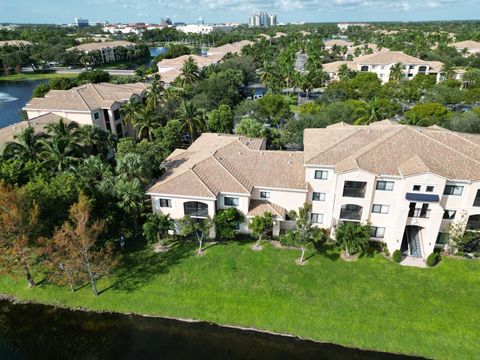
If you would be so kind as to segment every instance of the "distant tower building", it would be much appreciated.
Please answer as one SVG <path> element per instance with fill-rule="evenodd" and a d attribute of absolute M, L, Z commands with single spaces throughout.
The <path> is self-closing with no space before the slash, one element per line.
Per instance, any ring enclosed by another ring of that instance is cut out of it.
<path fill-rule="evenodd" d="M 88 19 L 82 18 L 75 18 L 75 22 L 76 26 L 80 28 L 87 27 L 89 26 L 89 22 Z"/>
<path fill-rule="evenodd" d="M 164 20 L 163 17 L 161 23 L 169 26 L 173 24 L 173 23 L 170 17 L 167 16 Z"/>
<path fill-rule="evenodd" d="M 276 26 L 277 24 L 277 15 L 275 14 L 268 14 L 265 12 L 261 12 L 259 13 L 255 13 L 250 15 L 249 17 L 249 21 L 248 23 L 249 27 L 263 27 Z"/>
<path fill-rule="evenodd" d="M 202 16 L 199 16 L 198 21 L 197 19 L 197 24 L 200 25 L 204 25 L 204 20 Z"/>

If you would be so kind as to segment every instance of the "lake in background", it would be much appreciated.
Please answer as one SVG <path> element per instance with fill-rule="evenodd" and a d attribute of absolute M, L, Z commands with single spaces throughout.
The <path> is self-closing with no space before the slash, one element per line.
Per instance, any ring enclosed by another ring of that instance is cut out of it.
<path fill-rule="evenodd" d="M 27 80 L 29 81 L 6 82 L 0 82 L 0 128 L 5 127 L 22 120 L 20 115 L 20 111 L 24 106 L 32 97 L 32 92 L 39 84 L 48 82 L 48 80 Z"/>
<path fill-rule="evenodd" d="M 127 359 L 230 359 L 335 359 L 370 360 L 405 359 L 405 356 L 357 350 L 334 345 L 317 343 L 294 338 L 221 327 L 206 323 L 190 323 L 166 319 L 106 313 L 102 314 L 68 310 L 41 305 L 14 304 L 5 300 L 0 300 L 0 356 L 1 360 L 12 359 L 67 359 L 71 360 L 112 359 L 118 360 Z"/>

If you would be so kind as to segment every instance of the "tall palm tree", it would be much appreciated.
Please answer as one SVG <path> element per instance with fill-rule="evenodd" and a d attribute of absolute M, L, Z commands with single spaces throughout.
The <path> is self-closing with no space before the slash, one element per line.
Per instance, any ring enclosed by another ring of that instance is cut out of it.
<path fill-rule="evenodd" d="M 187 132 L 190 136 L 191 144 L 195 140 L 199 132 L 203 131 L 206 127 L 206 123 L 204 115 L 196 106 L 194 103 L 184 101 L 181 106 L 178 120 L 181 122 L 181 126 L 182 130 Z"/>
<path fill-rule="evenodd" d="M 154 111 L 156 111 L 159 109 L 161 101 L 161 95 L 164 89 L 163 84 L 160 79 L 160 76 L 156 75 L 158 76 L 154 76 L 152 83 L 151 83 L 147 94 L 146 101 L 147 107 L 148 107 Z"/>
<path fill-rule="evenodd" d="M 138 179 L 129 180 L 123 179 L 119 179 L 115 184 L 115 188 L 118 199 L 118 206 L 125 211 L 125 213 L 133 217 L 134 223 L 134 227 L 135 237 L 138 233 L 138 220 L 142 211 L 144 207 L 145 191 L 142 185 Z"/>
<path fill-rule="evenodd" d="M 355 77 L 355 72 L 352 70 L 348 68 L 347 64 L 341 64 L 338 71 L 338 76 L 340 80 L 348 80 L 353 79 L 354 75 Z"/>
<path fill-rule="evenodd" d="M 275 67 L 269 62 L 265 62 L 263 66 L 263 68 L 260 75 L 260 81 L 265 85 L 271 89 L 273 90 L 275 88 L 279 86 L 275 85 L 278 83 L 278 76 Z"/>
<path fill-rule="evenodd" d="M 76 164 L 77 164 L 82 156 L 82 147 L 79 145 L 71 141 L 71 139 L 64 137 L 54 137 L 51 139 L 42 141 L 43 145 L 43 151 L 40 153 L 44 164 L 54 170 L 61 172 L 72 168 Z"/>
<path fill-rule="evenodd" d="M 43 149 L 44 145 L 42 141 L 47 138 L 46 134 L 40 133 L 36 133 L 34 127 L 29 126 L 24 129 L 18 134 L 13 137 L 16 141 L 8 142 L 6 145 L 3 154 L 4 158 L 17 158 L 24 162 L 31 161 L 41 161 L 41 153 Z"/>
<path fill-rule="evenodd" d="M 455 75 L 455 66 L 451 63 L 445 63 L 442 68 L 441 73 L 445 79 L 450 80 L 448 79 L 453 79 Z"/>
<path fill-rule="evenodd" d="M 120 113 L 125 124 L 134 124 L 136 114 L 141 105 L 136 99 L 132 97 L 131 99 L 120 107 Z"/>
<path fill-rule="evenodd" d="M 405 69 L 404 65 L 398 62 L 397 62 L 390 68 L 390 72 L 389 81 L 396 83 L 400 82 L 404 77 L 404 69 Z"/>
<path fill-rule="evenodd" d="M 197 83 L 200 77 L 200 72 L 198 67 L 192 57 L 189 57 L 185 63 L 183 65 L 181 69 L 181 81 L 182 87 L 186 87 L 188 85 L 193 85 Z"/>
<path fill-rule="evenodd" d="M 115 142 L 114 138 L 111 133 L 104 131 L 97 126 L 89 125 L 84 125 L 79 130 L 79 142 L 83 147 L 83 151 L 86 156 L 96 155 L 100 155 L 104 158 L 107 156 L 109 151 L 114 148 Z"/>
<path fill-rule="evenodd" d="M 365 103 L 364 106 L 360 108 L 357 112 L 358 115 L 361 115 L 354 122 L 355 125 L 369 125 L 380 120 L 384 120 L 384 114 L 376 99 L 375 98 L 370 101 Z"/>
<path fill-rule="evenodd" d="M 61 119 L 57 122 L 53 122 L 46 125 L 45 128 L 48 134 L 52 137 L 64 137 L 68 139 L 73 142 L 79 141 L 81 135 L 80 134 L 80 129 L 78 123 L 74 122 L 65 122 L 64 119 Z"/>
<path fill-rule="evenodd" d="M 136 114 L 134 123 L 134 127 L 137 132 L 140 139 L 144 137 L 145 133 L 150 142 L 154 140 L 154 130 L 161 126 L 161 125 L 155 113 L 151 108 L 147 106 L 148 107 L 143 107 L 138 110 Z"/>

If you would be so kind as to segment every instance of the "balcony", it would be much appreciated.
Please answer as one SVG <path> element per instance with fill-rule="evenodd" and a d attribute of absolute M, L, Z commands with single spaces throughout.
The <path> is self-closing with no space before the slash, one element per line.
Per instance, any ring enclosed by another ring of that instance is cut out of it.
<path fill-rule="evenodd" d="M 364 198 L 365 196 L 366 186 L 367 182 L 346 181 L 345 182 L 343 192 L 343 196 L 345 197 Z"/>
<path fill-rule="evenodd" d="M 360 221 L 362 216 L 362 212 L 363 208 L 362 207 L 357 205 L 350 204 L 348 205 L 343 205 L 341 208 L 340 215 L 340 219 L 343 220 L 351 220 Z"/>
<path fill-rule="evenodd" d="M 416 208 L 414 209 L 410 209 L 408 216 L 410 218 L 423 218 L 427 219 L 431 216 L 430 215 L 431 210 L 429 209 Z"/>

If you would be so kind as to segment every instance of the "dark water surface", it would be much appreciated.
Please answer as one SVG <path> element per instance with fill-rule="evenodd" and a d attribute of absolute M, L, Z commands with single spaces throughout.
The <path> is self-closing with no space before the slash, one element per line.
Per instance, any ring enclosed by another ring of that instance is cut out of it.
<path fill-rule="evenodd" d="M 4 82 L 0 83 L 0 128 L 5 127 L 21 120 L 20 113 L 23 106 L 31 99 L 33 90 L 41 83 L 47 83 L 49 80 L 26 80 L 28 81 Z"/>
<path fill-rule="evenodd" d="M 400 359 L 406 357 L 395 355 L 357 350 L 328 344 L 322 344 L 286 337 L 226 328 L 205 323 L 189 323 L 173 320 L 116 314 L 100 314 L 66 310 L 42 305 L 16 304 L 0 300 L 0 359 L 117 359 L 298 359 Z"/>

